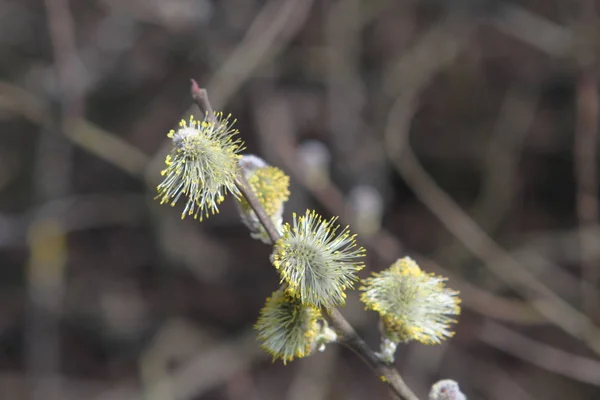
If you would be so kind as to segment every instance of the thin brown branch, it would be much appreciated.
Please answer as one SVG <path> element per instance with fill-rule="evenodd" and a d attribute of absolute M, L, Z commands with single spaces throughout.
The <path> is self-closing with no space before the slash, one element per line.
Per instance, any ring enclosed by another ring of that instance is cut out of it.
<path fill-rule="evenodd" d="M 540 15 L 527 10 L 526 8 L 506 2 L 498 6 L 499 10 L 492 18 L 488 19 L 488 23 L 506 35 L 513 37 L 552 57 L 563 57 L 568 54 L 573 45 L 573 32 L 570 30 Z"/>
<path fill-rule="evenodd" d="M 324 310 L 329 317 L 331 323 L 341 338 L 340 342 L 354 352 L 386 383 L 397 398 L 408 400 L 418 400 L 418 398 L 409 388 L 394 367 L 386 364 L 379 360 L 372 349 L 364 342 L 345 318 L 336 308 L 329 310 Z M 238 188 L 246 200 L 257 216 L 273 243 L 278 240 L 280 236 L 275 226 L 269 217 L 251 188 L 243 174 L 238 174 Z M 205 97 L 192 95 L 201 109 L 211 109 L 207 94 Z M 206 90 L 200 89 L 192 83 L 192 93 L 202 93 L 206 94 Z M 202 103 L 206 100 L 206 104 Z"/>
<path fill-rule="evenodd" d="M 191 78 L 191 93 L 192 97 L 200 109 L 200 110 L 210 121 L 214 121 L 215 119 L 214 111 L 208 99 L 207 89 L 201 89 L 195 80 Z"/>
<path fill-rule="evenodd" d="M 256 214 L 259 220 L 265 229 L 273 244 L 280 238 L 280 236 L 275 226 L 258 199 L 243 174 L 238 174 L 238 188 Z"/>
<path fill-rule="evenodd" d="M 242 40 L 231 53 L 223 64 L 217 69 L 208 86 L 212 94 L 212 102 L 218 109 L 254 74 L 258 71 L 261 65 L 266 65 L 287 46 L 304 25 L 313 4 L 314 0 L 269 0 L 262 8 L 251 24 Z"/>
<path fill-rule="evenodd" d="M 393 393 L 401 399 L 410 400 L 418 400 L 418 398 L 407 385 L 393 365 L 389 365 L 384 363 L 378 359 L 373 351 L 355 331 L 338 309 L 333 309 L 328 311 L 329 316 L 332 324 L 341 336 L 341 343 L 357 354 L 379 377 L 383 381 L 388 384 Z"/>
<path fill-rule="evenodd" d="M 595 50 L 591 47 L 594 43 L 596 15 L 593 2 L 585 1 L 583 5 L 584 13 L 581 22 L 581 41 L 588 46 L 582 46 L 578 56 L 580 67 L 580 74 L 577 84 L 577 94 L 576 98 L 577 116 L 575 135 L 574 152 L 575 171 L 577 186 L 577 212 L 580 230 L 597 225 L 599 221 L 597 154 L 599 118 L 598 109 L 600 101 L 598 97 L 597 80 L 595 76 L 594 59 Z M 593 252 L 597 244 L 589 240 L 582 233 L 579 245 L 581 256 L 582 305 L 584 309 L 591 319 L 596 321 L 600 320 L 598 304 L 600 300 L 595 290 L 590 290 L 590 286 L 594 289 L 600 280 L 600 276 L 595 262 L 590 261 L 586 262 L 587 254 Z"/>
<path fill-rule="evenodd" d="M 105 391 L 94 397 L 93 400 L 142 400 L 150 398 L 159 398 L 155 394 L 168 392 L 173 394 L 174 399 L 184 399 L 201 398 L 203 394 L 224 384 L 242 371 L 246 371 L 250 365 L 266 355 L 256 344 L 256 336 L 254 331 L 250 329 L 232 338 L 224 340 L 209 350 L 199 352 L 191 357 L 189 361 L 169 374 L 155 380 L 147 389 L 147 393 L 155 396 L 144 396 L 137 387 L 133 386 L 129 383 L 123 383 Z"/>
<path fill-rule="evenodd" d="M 35 218 L 28 227 L 27 234 L 30 250 L 30 259 L 26 275 L 28 302 L 24 335 L 25 339 L 25 367 L 32 384 L 29 388 L 29 399 L 57 399 L 64 398 L 64 383 L 61 375 L 62 365 L 62 348 L 59 316 L 63 309 L 66 281 L 66 260 L 68 251 L 66 246 L 65 231 L 59 221 L 53 218 L 45 218 L 40 215 Z M 73 21 L 67 0 L 46 0 L 47 19 L 54 62 L 61 103 L 60 113 L 50 113 L 48 123 L 44 125 L 36 145 L 34 168 L 35 199 L 39 202 L 47 202 L 67 196 L 71 190 L 72 154 L 72 146 L 59 132 L 68 126 L 69 119 L 80 113 L 81 91 L 77 79 L 72 79 L 74 61 L 76 50 L 74 36 Z M 47 248 L 54 249 L 48 254 Z"/>
<path fill-rule="evenodd" d="M 486 154 L 482 156 L 482 168 L 481 188 L 473 206 L 468 212 L 477 223 L 488 233 L 495 232 L 505 219 L 512 206 L 517 194 L 516 188 L 519 160 L 528 130 L 532 125 L 536 115 L 537 99 L 537 93 L 528 93 L 522 89 L 520 84 L 515 82 L 510 87 L 500 108 L 499 115 L 489 142 Z M 453 264 L 458 266 L 467 265 L 472 256 L 459 241 L 455 241 L 451 244 L 437 251 L 433 258 L 440 260 L 453 260 Z"/>
<path fill-rule="evenodd" d="M 48 14 L 48 22 L 53 55 L 56 73 L 61 94 L 62 112 L 62 123 L 66 124 L 70 118 L 77 117 L 83 113 L 83 97 L 84 93 L 83 89 L 81 76 L 76 76 L 82 74 L 82 67 L 77 55 L 74 22 L 69 7 L 68 1 L 64 0 L 46 0 L 46 6 Z"/>
<path fill-rule="evenodd" d="M 554 373 L 596 386 L 600 386 L 600 363 L 596 360 L 568 352 L 530 338 L 495 322 L 487 321 L 479 333 L 479 339 L 485 343 L 517 358 Z"/>

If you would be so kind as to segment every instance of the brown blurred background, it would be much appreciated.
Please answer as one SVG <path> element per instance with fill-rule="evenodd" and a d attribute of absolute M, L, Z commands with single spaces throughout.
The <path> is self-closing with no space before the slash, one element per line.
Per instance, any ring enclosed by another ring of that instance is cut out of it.
<path fill-rule="evenodd" d="M 400 345 L 397 366 L 410 387 L 423 399 L 437 379 L 455 378 L 470 399 L 600 399 L 600 314 L 599 287 L 600 233 L 597 204 L 598 56 L 600 33 L 596 5 L 590 0 L 70 0 L 2 0 L 0 12 L 0 399 L 178 400 L 183 399 L 360 399 L 389 397 L 386 388 L 353 354 L 339 346 L 284 366 L 259 349 L 252 328 L 265 299 L 279 284 L 268 259 L 269 247 L 252 239 L 239 221 L 232 199 L 225 200 L 221 213 L 203 222 L 179 219 L 181 208 L 160 207 L 153 199 L 168 145 L 165 133 L 190 112 L 196 112 L 189 93 L 191 77 L 207 88 L 214 108 L 235 114 L 248 151 L 285 170 L 292 177 L 292 195 L 284 217 L 312 208 L 350 224 L 368 251 L 368 266 L 360 276 L 385 268 L 397 258 L 408 254 L 429 271 L 450 277 L 448 285 L 461 291 L 463 310 L 454 338 L 441 346 Z M 373 347 L 378 346 L 376 314 L 364 312 L 354 292 L 343 312 Z"/>

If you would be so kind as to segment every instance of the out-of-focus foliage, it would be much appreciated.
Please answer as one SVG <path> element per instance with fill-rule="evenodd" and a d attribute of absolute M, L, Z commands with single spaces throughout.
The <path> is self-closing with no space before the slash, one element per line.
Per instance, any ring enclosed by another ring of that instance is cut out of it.
<path fill-rule="evenodd" d="M 466 245 L 448 230 L 405 176 L 389 156 L 391 148 L 400 161 L 411 150 L 442 193 L 449 195 L 527 273 L 598 324 L 597 282 L 592 282 L 600 235 L 594 222 L 579 233 L 576 133 L 593 119 L 581 119 L 582 110 L 592 110 L 597 86 L 595 62 L 596 36 L 581 2 L 552 0 L 492 1 L 230 0 L 6 0 L 0 4 L 0 307 L 0 397 L 8 399 L 120 399 L 151 398 L 225 399 L 340 398 L 385 398 L 387 391 L 350 353 L 326 350 L 285 369 L 260 351 L 252 329 L 267 296 L 280 286 L 269 262 L 270 247 L 249 239 L 232 198 L 219 204 L 220 218 L 179 220 L 186 204 L 160 208 L 153 200 L 171 141 L 165 136 L 182 118 L 201 117 L 190 104 L 190 77 L 208 89 L 214 108 L 237 116 L 236 127 L 248 150 L 289 175 L 291 195 L 282 222 L 292 222 L 291 210 L 314 209 L 326 219 L 339 214 L 341 224 L 360 234 L 357 245 L 368 248 L 361 280 L 404 256 L 415 257 L 424 271 L 449 276 L 448 287 L 459 289 L 464 303 L 456 333 L 443 351 L 414 343 L 398 347 L 397 362 L 409 385 L 424 399 L 439 377 L 454 379 L 468 398 L 548 398 L 588 399 L 598 397 L 598 357 L 583 341 L 536 312 L 525 289 L 507 284 L 489 271 L 507 271 L 507 258 L 483 262 L 471 252 L 488 243 L 475 236 Z M 371 345 L 380 340 L 374 313 L 366 316 L 355 292 L 342 310 Z M 377 201 L 373 214 L 357 208 L 354 188 L 367 186 Z M 51 263 L 39 257 L 39 243 L 60 243 L 60 252 Z M 52 238 L 38 242 L 35 234 L 43 222 L 52 221 Z M 469 232 L 462 221 L 454 220 L 457 233 Z M 580 239 L 593 244 L 582 254 Z M 389 108 L 406 100 L 392 117 Z"/>

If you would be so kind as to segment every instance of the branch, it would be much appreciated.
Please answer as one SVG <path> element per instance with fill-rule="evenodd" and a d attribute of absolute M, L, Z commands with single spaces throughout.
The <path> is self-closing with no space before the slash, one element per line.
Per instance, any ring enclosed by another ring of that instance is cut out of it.
<path fill-rule="evenodd" d="M 583 14 L 579 23 L 580 39 L 583 44 L 576 57 L 580 68 L 576 94 L 576 110 L 577 116 L 573 151 L 577 189 L 577 204 L 576 208 L 581 234 L 579 246 L 581 257 L 582 306 L 592 321 L 598 322 L 600 317 L 597 305 L 600 299 L 594 289 L 597 285 L 600 277 L 594 261 L 584 261 L 597 245 L 593 241 L 587 240 L 583 234 L 584 228 L 597 226 L 599 219 L 599 214 L 597 156 L 599 117 L 599 100 L 595 70 L 597 63 L 595 53 L 597 16 L 593 1 L 583 1 L 582 8 Z"/>
<path fill-rule="evenodd" d="M 243 174 L 238 174 L 237 181 L 238 179 L 238 188 L 256 214 L 272 242 L 275 243 L 280 237 L 280 236 L 276 228 L 250 186 L 247 180 Z"/>
<path fill-rule="evenodd" d="M 484 343 L 516 358 L 543 369 L 547 371 L 598 387 L 600 386 L 600 362 L 594 359 L 565 351 L 529 337 L 498 323 L 487 321 L 479 331 L 478 338 Z"/>
<path fill-rule="evenodd" d="M 575 138 L 574 152 L 577 188 L 577 213 L 581 230 L 580 247 L 581 257 L 583 301 L 583 308 L 592 320 L 598 320 L 597 296 L 594 289 L 598 283 L 599 275 L 594 261 L 584 261 L 590 253 L 598 246 L 583 235 L 584 228 L 597 226 L 599 220 L 598 209 L 598 178 L 596 154 L 597 150 L 598 110 L 599 101 L 596 86 L 597 82 L 591 71 L 583 70 L 577 86 L 577 124 Z"/>
<path fill-rule="evenodd" d="M 201 89 L 195 80 L 191 78 L 191 95 L 203 114 L 205 114 L 209 121 L 214 122 L 215 120 L 215 116 L 214 111 L 209 101 L 208 96 L 206 89 Z"/>
<path fill-rule="evenodd" d="M 355 353 L 387 384 L 396 397 L 405 400 L 418 400 L 418 398 L 405 383 L 399 373 L 393 366 L 385 364 L 376 357 L 375 353 L 356 332 L 340 311 L 334 308 L 330 310 L 322 310 L 328 315 L 332 325 L 338 333 L 341 338 L 340 342 Z M 273 243 L 275 243 L 280 237 L 279 233 L 258 199 L 252 190 L 243 174 L 239 174 L 237 184 L 238 188 L 259 219 Z M 191 88 L 192 96 L 202 111 L 212 110 L 206 90 L 199 88 L 193 79 Z"/>

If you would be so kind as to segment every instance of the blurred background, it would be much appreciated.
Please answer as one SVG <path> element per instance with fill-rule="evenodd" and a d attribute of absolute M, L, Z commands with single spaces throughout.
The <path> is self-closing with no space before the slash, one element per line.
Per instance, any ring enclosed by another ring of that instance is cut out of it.
<path fill-rule="evenodd" d="M 189 94 L 191 77 L 207 89 L 214 108 L 233 114 L 249 151 L 290 174 L 292 195 L 284 216 L 310 208 L 349 224 L 369 253 L 364 276 L 387 267 L 400 256 L 412 256 L 425 270 L 449 277 L 448 286 L 461 291 L 463 309 L 454 338 L 439 346 L 400 345 L 396 365 L 411 388 L 423 399 L 437 379 L 453 378 L 470 399 L 600 399 L 600 234 L 597 195 L 599 8 L 590 0 L 50 0 L 2 0 L 0 12 L 0 398 L 9 400 L 342 399 L 388 398 L 387 388 L 351 352 L 338 346 L 284 366 L 259 349 L 252 327 L 267 296 L 279 286 L 268 259 L 269 247 L 252 239 L 240 221 L 232 199 L 226 200 L 219 214 L 203 222 L 180 218 L 181 207 L 161 207 L 153 199 L 169 144 L 165 134 L 189 113 L 198 113 Z M 353 292 L 343 312 L 372 347 L 378 346 L 377 317 L 364 309 Z"/>

